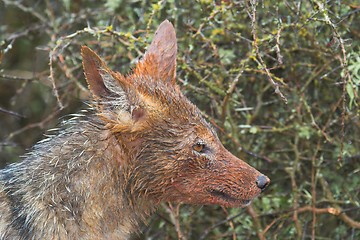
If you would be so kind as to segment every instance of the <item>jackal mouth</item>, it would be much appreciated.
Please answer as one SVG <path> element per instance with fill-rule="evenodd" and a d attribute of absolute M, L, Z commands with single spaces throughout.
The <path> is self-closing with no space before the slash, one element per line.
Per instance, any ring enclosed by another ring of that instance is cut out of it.
<path fill-rule="evenodd" d="M 225 192 L 220 190 L 212 189 L 208 189 L 207 191 L 213 196 L 219 198 L 220 198 L 228 202 L 237 203 L 242 205 L 246 205 L 250 204 L 251 200 L 241 199 L 236 198 Z"/>

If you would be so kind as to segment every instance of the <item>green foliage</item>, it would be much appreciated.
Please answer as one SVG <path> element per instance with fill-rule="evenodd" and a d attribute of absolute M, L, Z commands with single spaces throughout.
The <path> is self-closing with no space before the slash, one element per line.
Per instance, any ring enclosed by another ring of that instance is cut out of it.
<path fill-rule="evenodd" d="M 203 239 L 360 239 L 360 144 L 359 95 L 360 73 L 359 32 L 359 5 L 354 1 L 138 1 L 109 0 L 101 2 L 84 0 L 76 1 L 18 1 L 0 0 L 0 128 L 0 164 L 9 163 L 40 139 L 43 131 L 56 125 L 59 117 L 75 112 L 85 106 L 80 103 L 89 97 L 81 66 L 80 45 L 88 45 L 101 55 L 112 68 L 124 73 L 128 73 L 141 56 L 160 22 L 167 18 L 175 25 L 179 44 L 178 67 L 178 82 L 185 93 L 217 128 L 221 139 L 228 149 L 270 177 L 272 181 L 268 189 L 246 209 L 226 209 L 216 206 L 181 206 L 178 213 L 175 207 L 163 204 L 156 215 L 152 216 L 139 239 Z"/>
<path fill-rule="evenodd" d="M 349 98 L 349 108 L 351 109 L 353 104 L 358 104 L 357 101 L 359 101 L 359 96 L 360 76 L 360 53 L 358 49 L 357 51 L 353 51 L 348 54 L 347 56 L 349 60 L 349 64 L 348 68 L 347 68 L 351 77 L 350 78 L 346 85 L 346 90 L 348 94 Z M 344 70 L 341 75 L 344 76 Z"/>

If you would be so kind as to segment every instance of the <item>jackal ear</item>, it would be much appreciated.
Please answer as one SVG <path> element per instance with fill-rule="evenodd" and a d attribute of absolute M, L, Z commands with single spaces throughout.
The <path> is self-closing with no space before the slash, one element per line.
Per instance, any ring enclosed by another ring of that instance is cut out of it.
<path fill-rule="evenodd" d="M 122 86 L 120 86 L 120 82 L 115 79 L 124 78 L 120 73 L 116 73 L 110 70 L 104 62 L 96 53 L 86 46 L 82 46 L 81 51 L 82 56 L 83 60 L 82 62 L 85 75 L 89 88 L 91 92 L 95 98 L 102 98 L 109 97 L 113 95 L 122 95 L 123 91 Z"/>
<path fill-rule="evenodd" d="M 121 114 L 123 120 L 127 120 L 131 119 L 136 122 L 145 116 L 145 110 L 137 105 L 133 98 L 135 98 L 136 92 L 132 90 L 132 86 L 127 82 L 125 77 L 119 73 L 111 71 L 106 65 L 104 61 L 94 52 L 89 48 L 85 46 L 82 46 L 81 51 L 83 62 L 83 68 L 89 88 L 95 99 L 100 100 L 98 103 L 102 105 L 110 103 L 111 107 L 117 107 L 119 111 L 118 114 Z M 129 92 L 134 93 L 131 99 L 129 95 Z M 116 101 L 112 100 L 116 99 Z"/>
<path fill-rule="evenodd" d="M 176 76 L 176 66 L 177 44 L 176 35 L 175 30 L 172 24 L 167 20 L 166 20 L 161 23 L 156 31 L 153 39 L 144 56 L 143 60 L 137 67 L 135 71 L 139 73 L 144 73 L 144 71 L 149 74 L 161 81 L 166 83 L 175 84 Z"/>

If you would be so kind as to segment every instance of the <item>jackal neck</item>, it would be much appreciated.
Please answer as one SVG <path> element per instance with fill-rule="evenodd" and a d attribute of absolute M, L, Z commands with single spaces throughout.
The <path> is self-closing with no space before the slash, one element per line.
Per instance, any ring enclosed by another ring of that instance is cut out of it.
<path fill-rule="evenodd" d="M 5 169 L 0 171 L 0 186 L 5 194 L 0 194 L 1 210 L 8 208 L 4 218 L 15 219 L 8 228 L 3 229 L 3 220 L 0 220 L 0 238 L 19 235 L 21 239 L 57 239 L 55 235 L 60 239 L 127 239 L 131 232 L 135 232 L 139 229 L 139 225 L 152 210 L 151 203 L 138 199 L 135 205 L 132 197 L 128 195 L 125 189 L 126 170 L 122 163 L 124 156 L 124 152 L 114 136 L 95 121 L 88 121 L 71 120 L 67 128 L 58 134 L 38 143 L 24 161 L 9 166 Z M 17 206 L 12 206 L 10 202 L 16 202 Z"/>

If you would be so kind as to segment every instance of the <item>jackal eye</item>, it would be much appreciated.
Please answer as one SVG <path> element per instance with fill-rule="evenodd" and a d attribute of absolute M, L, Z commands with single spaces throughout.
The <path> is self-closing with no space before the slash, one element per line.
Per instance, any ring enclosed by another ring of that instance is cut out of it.
<path fill-rule="evenodd" d="M 202 153 L 205 147 L 205 144 L 201 142 L 197 142 L 194 146 L 193 144 L 193 148 L 192 146 L 193 150 L 194 150 L 199 153 Z"/>

